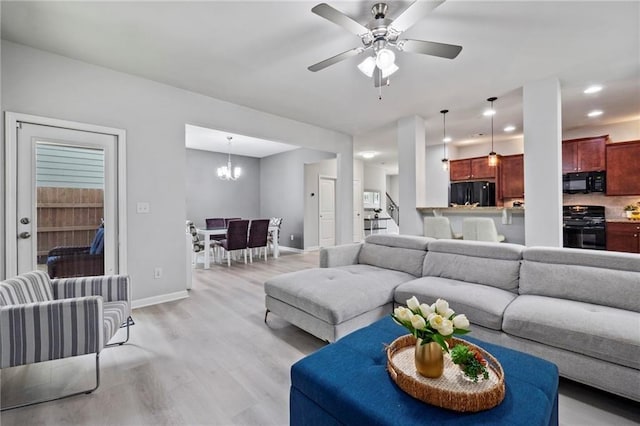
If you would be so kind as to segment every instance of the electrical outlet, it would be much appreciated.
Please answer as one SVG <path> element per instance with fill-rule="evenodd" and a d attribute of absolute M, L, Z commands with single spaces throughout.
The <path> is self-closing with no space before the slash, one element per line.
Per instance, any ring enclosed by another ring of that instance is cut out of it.
<path fill-rule="evenodd" d="M 290 240 L 293 241 L 294 241 L 294 236 L 292 233 L 290 236 Z"/>
<path fill-rule="evenodd" d="M 138 214 L 146 214 L 150 212 L 150 206 L 148 202 L 138 202 L 136 207 L 138 208 L 136 209 Z"/>
<path fill-rule="evenodd" d="M 160 279 L 162 276 L 162 268 L 158 267 L 154 269 L 154 278 L 156 279 Z"/>

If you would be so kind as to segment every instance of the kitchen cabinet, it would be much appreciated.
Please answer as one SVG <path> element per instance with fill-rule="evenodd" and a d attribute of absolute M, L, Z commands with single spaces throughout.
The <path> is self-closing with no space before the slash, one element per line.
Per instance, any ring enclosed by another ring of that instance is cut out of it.
<path fill-rule="evenodd" d="M 601 171 L 606 169 L 606 157 L 605 148 L 609 140 L 608 134 L 603 136 L 568 140 L 562 141 L 562 167 L 563 173 L 597 171 Z"/>
<path fill-rule="evenodd" d="M 636 253 L 640 253 L 640 222 L 608 222 L 606 225 L 606 247 L 608 251 L 616 251 Z"/>
<path fill-rule="evenodd" d="M 640 179 L 638 175 L 638 166 L 640 163 L 640 141 L 633 141 L 629 142 L 616 143 L 607 145 L 606 150 L 607 175 L 606 178 L 606 195 L 640 195 Z"/>
<path fill-rule="evenodd" d="M 500 176 L 501 194 L 502 198 L 524 198 L 524 157 L 523 153 L 518 155 L 501 156 L 500 166 L 501 165 Z"/>
<path fill-rule="evenodd" d="M 485 157 L 481 157 L 457 160 L 450 161 L 450 181 L 489 179 L 492 179 L 496 177 L 498 167 L 492 167 L 488 166 L 488 161 L 486 155 Z"/>

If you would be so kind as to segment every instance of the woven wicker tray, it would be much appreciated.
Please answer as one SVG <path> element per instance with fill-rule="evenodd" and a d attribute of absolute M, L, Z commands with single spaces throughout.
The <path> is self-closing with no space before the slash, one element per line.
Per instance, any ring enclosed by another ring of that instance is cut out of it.
<path fill-rule="evenodd" d="M 462 343 L 470 347 L 478 349 L 488 362 L 489 378 L 475 383 L 465 379 L 457 365 L 452 362 L 449 354 L 444 353 L 444 373 L 440 378 L 434 379 L 422 377 L 416 370 L 414 359 L 414 351 L 416 340 L 413 335 L 405 335 L 395 340 L 387 349 L 387 368 L 392 379 L 401 389 L 413 397 L 429 404 L 461 412 L 475 412 L 490 409 L 501 403 L 505 395 L 504 373 L 501 365 L 492 355 L 483 349 L 469 342 L 459 339 L 453 338 L 453 344 Z"/>

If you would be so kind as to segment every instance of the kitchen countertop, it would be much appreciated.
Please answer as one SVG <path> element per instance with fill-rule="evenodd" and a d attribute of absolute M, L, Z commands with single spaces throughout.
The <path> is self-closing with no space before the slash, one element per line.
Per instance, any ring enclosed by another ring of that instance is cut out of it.
<path fill-rule="evenodd" d="M 501 213 L 505 211 L 512 213 L 524 213 L 524 207 L 476 207 L 468 206 L 446 207 L 417 207 L 416 209 L 421 212 L 430 212 L 433 210 L 441 210 L 445 211 L 449 213 L 476 213 L 480 214 L 484 213 L 488 214 L 495 213 Z"/>
<path fill-rule="evenodd" d="M 606 222 L 623 223 L 628 223 L 639 224 L 640 226 L 640 220 L 633 220 L 625 218 L 616 218 L 612 219 L 606 219 Z"/>

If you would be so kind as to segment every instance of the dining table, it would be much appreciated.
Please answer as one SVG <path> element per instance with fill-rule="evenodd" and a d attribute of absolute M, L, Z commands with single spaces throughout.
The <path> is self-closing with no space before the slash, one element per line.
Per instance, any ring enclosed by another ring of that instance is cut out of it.
<path fill-rule="evenodd" d="M 198 234 L 204 236 L 204 269 L 210 269 L 211 258 L 210 253 L 211 236 L 216 235 L 225 235 L 228 229 L 224 227 L 220 227 L 218 228 L 196 228 Z M 278 259 L 279 255 L 279 248 L 278 239 L 279 227 L 275 226 L 269 226 L 268 231 L 273 233 L 273 257 Z"/>

